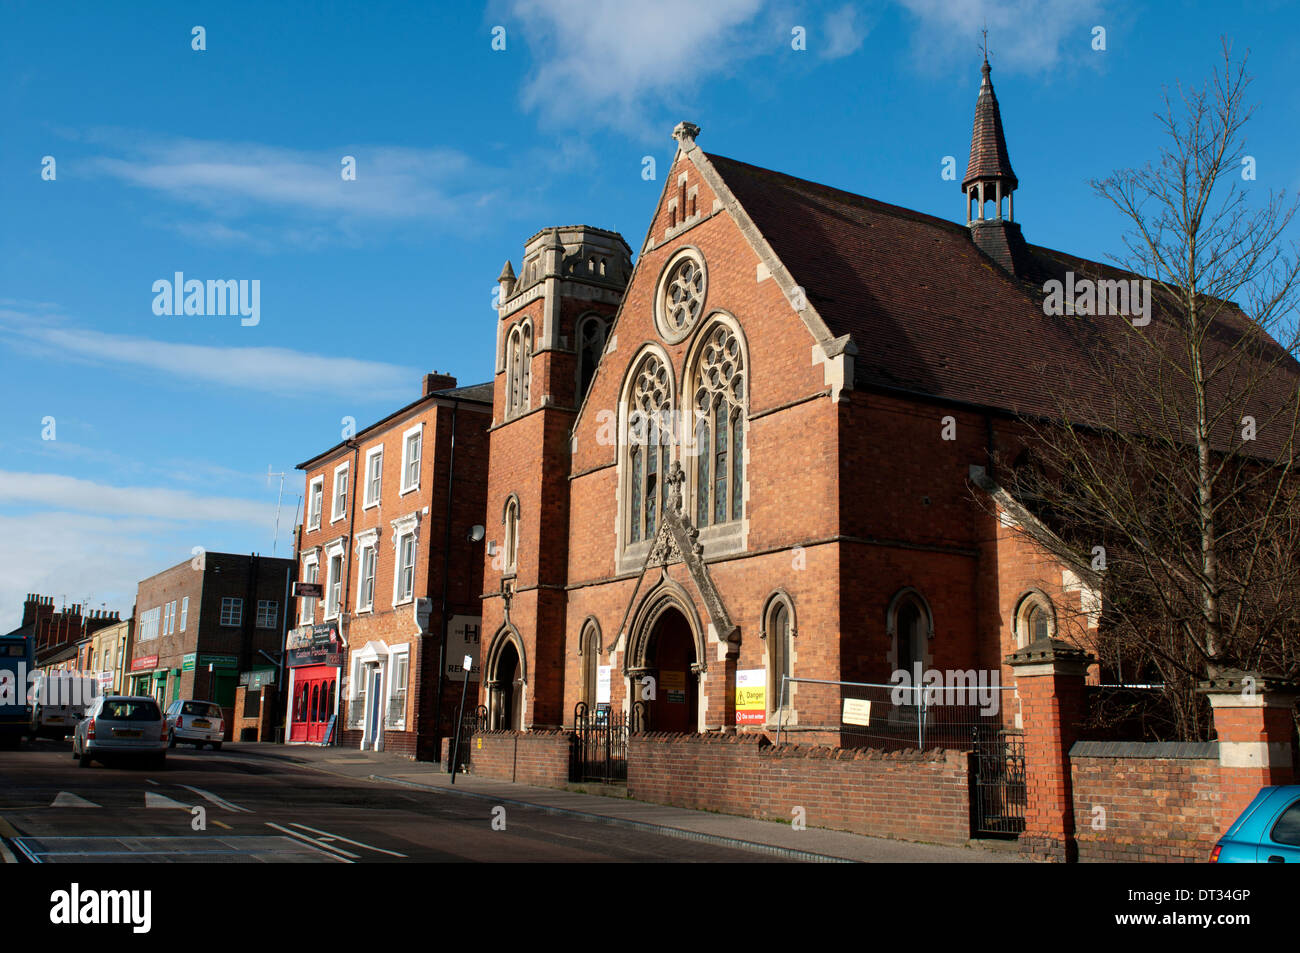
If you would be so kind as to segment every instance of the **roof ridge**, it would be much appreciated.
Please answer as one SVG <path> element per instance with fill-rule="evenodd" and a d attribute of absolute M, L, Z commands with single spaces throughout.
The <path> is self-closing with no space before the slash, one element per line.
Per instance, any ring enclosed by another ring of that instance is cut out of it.
<path fill-rule="evenodd" d="M 906 207 L 887 202 L 841 188 L 718 154 L 705 152 L 706 157 L 711 161 L 721 160 L 726 163 L 751 169 L 765 174 L 841 195 L 858 202 L 865 203 L 889 214 L 946 228 L 956 234 L 969 234 L 969 228 L 954 221 Z"/>

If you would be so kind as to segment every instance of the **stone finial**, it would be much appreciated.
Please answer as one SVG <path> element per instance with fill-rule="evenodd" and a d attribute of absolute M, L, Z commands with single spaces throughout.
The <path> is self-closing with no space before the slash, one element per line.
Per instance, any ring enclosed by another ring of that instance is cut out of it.
<path fill-rule="evenodd" d="M 701 131 L 700 127 L 696 124 L 688 121 L 682 121 L 677 124 L 674 129 L 672 134 L 674 139 L 678 141 L 684 148 L 688 148 L 694 145 L 694 141 L 699 135 Z"/>
<path fill-rule="evenodd" d="M 504 265 L 498 280 L 501 296 L 498 306 L 504 306 L 506 300 L 510 298 L 513 294 L 518 282 L 509 259 L 507 259 Z"/>

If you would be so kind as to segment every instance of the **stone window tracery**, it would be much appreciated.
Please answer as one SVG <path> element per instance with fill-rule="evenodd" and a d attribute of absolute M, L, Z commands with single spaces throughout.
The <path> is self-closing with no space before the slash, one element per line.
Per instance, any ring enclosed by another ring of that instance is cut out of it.
<path fill-rule="evenodd" d="M 507 374 L 506 417 L 515 416 L 527 410 L 529 405 L 529 391 L 532 350 L 532 330 L 530 322 L 524 321 L 513 329 L 508 337 L 507 348 Z"/>
<path fill-rule="evenodd" d="M 627 411 L 628 541 L 634 543 L 654 537 L 667 495 L 666 477 L 671 459 L 672 429 L 672 391 L 669 370 L 657 355 L 649 354 L 641 361 L 633 378 Z"/>
<path fill-rule="evenodd" d="M 727 324 L 720 322 L 709 330 L 700 352 L 694 376 L 693 399 L 696 462 L 695 487 L 695 524 L 701 528 L 741 519 L 743 510 L 744 466 L 744 430 L 746 399 L 746 377 L 742 347 L 738 336 Z"/>
<path fill-rule="evenodd" d="M 694 249 L 688 248 L 680 251 L 670 259 L 663 272 L 656 300 L 656 319 L 660 333 L 669 343 L 676 343 L 684 339 L 695 326 L 703 312 L 707 288 L 707 272 L 702 258 Z"/>

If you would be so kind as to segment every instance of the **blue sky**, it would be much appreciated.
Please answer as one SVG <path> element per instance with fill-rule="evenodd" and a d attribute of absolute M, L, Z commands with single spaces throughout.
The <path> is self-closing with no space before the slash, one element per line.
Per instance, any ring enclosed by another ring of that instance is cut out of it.
<path fill-rule="evenodd" d="M 0 12 L 0 349 L 4 367 L 0 438 L 0 632 L 16 625 L 26 591 L 130 612 L 137 580 L 188 558 L 191 548 L 271 554 L 280 470 L 286 478 L 277 553 L 284 556 L 304 481 L 293 465 L 338 441 L 343 416 L 363 426 L 419 395 L 420 374 L 437 368 L 471 384 L 490 378 L 494 327 L 491 295 L 500 266 L 540 227 L 580 222 L 618 230 L 638 249 L 662 181 L 642 179 L 643 156 L 667 167 L 677 120 L 698 122 L 702 148 L 955 220 L 964 214 L 958 185 L 940 177 L 944 155 L 964 170 L 979 74 L 978 31 L 987 23 L 994 78 L 1019 187 L 1015 211 L 1028 240 L 1100 259 L 1120 252 L 1124 224 L 1091 193 L 1086 180 L 1157 156 L 1161 85 L 1205 81 L 1218 63 L 1221 34 L 1249 52 L 1258 112 L 1246 131 L 1261 190 L 1300 187 L 1299 15 L 1286 4 L 1001 3 L 923 0 L 883 3 L 663 0 L 653 5 L 585 0 L 497 0 L 481 3 L 6 3 Z M 154 315 L 152 284 L 179 271 L 190 278 L 259 280 L 260 322 L 246 328 L 237 317 Z M 339 176 L 345 155 L 356 157 L 356 181 Z M 206 50 L 192 50 L 193 26 L 205 27 Z M 791 49 L 794 27 L 805 27 L 806 50 Z M 505 27 L 505 50 L 491 49 L 495 26 Z M 55 179 L 42 179 L 43 157 L 54 157 Z M 1092 49 L 1096 26 L 1105 28 L 1105 51 Z"/>

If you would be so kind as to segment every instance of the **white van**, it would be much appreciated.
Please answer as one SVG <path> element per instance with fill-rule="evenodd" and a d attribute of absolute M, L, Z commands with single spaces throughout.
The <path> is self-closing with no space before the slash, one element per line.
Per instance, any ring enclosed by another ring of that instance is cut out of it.
<path fill-rule="evenodd" d="M 35 680 L 32 696 L 31 721 L 31 736 L 62 739 L 72 734 L 88 708 L 92 705 L 100 693 L 99 679 L 76 672 L 54 672 Z"/>

